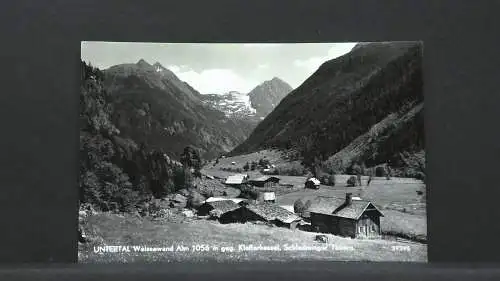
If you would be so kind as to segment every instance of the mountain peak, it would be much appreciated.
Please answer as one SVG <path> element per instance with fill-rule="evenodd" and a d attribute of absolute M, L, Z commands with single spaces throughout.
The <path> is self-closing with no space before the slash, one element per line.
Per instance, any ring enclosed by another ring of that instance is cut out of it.
<path fill-rule="evenodd" d="M 141 58 L 136 64 L 140 67 L 150 67 L 151 65 L 143 59 Z"/>
<path fill-rule="evenodd" d="M 256 109 L 258 116 L 266 116 L 273 110 L 275 106 L 279 104 L 281 100 L 293 90 L 291 86 L 276 76 L 271 79 L 263 82 L 252 90 L 248 95 L 250 99 L 252 106 Z"/>
<path fill-rule="evenodd" d="M 152 65 L 156 68 L 160 68 L 164 69 L 166 67 L 164 67 L 158 62 L 156 62 Z"/>
<path fill-rule="evenodd" d="M 283 81 L 283 80 L 278 77 L 274 77 L 270 80 L 268 81 L 272 82 L 285 83 L 287 83 Z"/>

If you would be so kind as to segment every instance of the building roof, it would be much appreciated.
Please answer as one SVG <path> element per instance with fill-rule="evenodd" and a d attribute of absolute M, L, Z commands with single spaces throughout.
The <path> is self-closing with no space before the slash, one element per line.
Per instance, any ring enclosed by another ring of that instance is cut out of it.
<path fill-rule="evenodd" d="M 314 178 L 311 178 L 306 181 L 306 182 L 310 181 L 314 183 L 314 185 L 320 185 L 320 181 L 318 179 Z"/>
<path fill-rule="evenodd" d="M 209 197 L 202 203 L 207 203 L 221 201 L 228 201 L 228 200 L 233 202 L 237 204 L 241 202 L 247 200 L 243 198 L 234 198 L 216 197 Z"/>
<path fill-rule="evenodd" d="M 298 221 L 302 219 L 293 213 L 273 203 L 269 203 L 263 202 L 265 203 L 249 204 L 245 208 L 263 218 L 268 221 L 277 220 L 286 223 L 290 223 L 294 221 Z"/>
<path fill-rule="evenodd" d="M 210 179 L 215 179 L 215 177 L 204 172 L 201 172 L 202 175 Z"/>
<path fill-rule="evenodd" d="M 251 180 L 253 182 L 265 182 L 271 179 L 277 179 L 279 182 L 280 178 L 272 176 L 262 176 Z"/>
<path fill-rule="evenodd" d="M 274 200 L 276 200 L 276 197 L 275 192 L 264 192 L 263 195 L 265 201 Z"/>
<path fill-rule="evenodd" d="M 228 176 L 225 183 L 228 184 L 242 184 L 244 181 L 248 176 L 249 175 L 240 174 L 236 174 L 234 175 Z"/>
<path fill-rule="evenodd" d="M 294 213 L 294 209 L 293 205 L 280 205 L 280 207 L 290 212 Z"/>
<path fill-rule="evenodd" d="M 345 205 L 345 198 L 331 197 L 317 196 L 312 202 L 311 206 L 308 211 L 311 213 L 317 213 L 322 214 L 331 215 L 344 218 L 355 219 L 355 220 L 359 219 L 366 209 L 372 208 L 379 212 L 381 216 L 383 216 L 382 212 L 375 207 L 371 202 L 362 200 L 352 200 L 350 205 Z"/>
<path fill-rule="evenodd" d="M 212 214 L 219 216 L 223 214 L 237 209 L 241 207 L 239 205 L 234 202 L 230 200 L 222 200 L 220 201 L 207 202 L 204 204 L 210 205 L 213 209 L 209 212 Z"/>

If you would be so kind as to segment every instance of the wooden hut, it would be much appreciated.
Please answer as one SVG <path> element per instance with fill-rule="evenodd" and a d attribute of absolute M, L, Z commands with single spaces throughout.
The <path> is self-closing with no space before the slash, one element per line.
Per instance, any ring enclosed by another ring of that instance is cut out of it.
<path fill-rule="evenodd" d="M 280 178 L 272 176 L 264 176 L 250 180 L 250 183 L 254 186 L 258 187 L 271 188 L 277 187 L 279 184 Z"/>
<path fill-rule="evenodd" d="M 337 235 L 355 238 L 375 238 L 381 236 L 380 219 L 383 215 L 381 211 L 374 206 L 371 202 L 362 200 L 352 200 L 351 193 L 346 193 L 346 199 L 330 197 L 318 197 L 314 199 L 311 206 L 308 211 L 311 223 L 312 229 L 317 232 L 330 233 Z"/>
<path fill-rule="evenodd" d="M 238 210 L 241 206 L 231 200 L 222 200 L 218 201 L 204 202 L 198 209 L 198 215 L 204 216 L 208 215 L 213 218 L 218 219 L 222 223 L 228 223 L 235 222 L 239 220 Z"/>
<path fill-rule="evenodd" d="M 239 210 L 241 218 L 240 217 L 241 222 L 254 221 L 261 221 L 271 223 L 277 226 L 295 229 L 302 220 L 300 217 L 289 211 L 273 203 L 263 202 L 264 203 L 249 204 L 244 206 Z"/>
<path fill-rule="evenodd" d="M 234 175 L 228 176 L 225 182 L 223 182 L 227 185 L 232 186 L 239 186 L 247 182 L 248 178 L 248 175 L 244 174 L 236 174 Z"/>
<path fill-rule="evenodd" d="M 320 185 L 321 184 L 319 180 L 315 178 L 309 178 L 305 183 L 305 188 L 318 189 L 319 189 Z"/>

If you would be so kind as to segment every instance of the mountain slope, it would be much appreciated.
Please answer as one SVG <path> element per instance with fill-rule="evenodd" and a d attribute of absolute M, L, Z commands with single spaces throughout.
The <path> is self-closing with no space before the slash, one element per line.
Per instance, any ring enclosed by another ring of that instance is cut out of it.
<path fill-rule="evenodd" d="M 181 81 L 170 71 L 157 63 L 151 65 L 143 60 L 135 64 L 123 64 L 114 66 L 104 71 L 106 88 L 113 97 L 113 104 L 114 108 L 113 121 L 124 135 L 139 143 L 146 143 L 149 148 L 162 149 L 171 157 L 178 159 L 185 146 L 190 145 L 199 150 L 204 158 L 211 158 L 230 150 L 243 141 L 249 134 L 253 128 L 251 124 L 226 118 L 222 112 L 208 107 L 201 100 L 202 95 L 186 83 Z"/>
<path fill-rule="evenodd" d="M 264 117 L 268 115 L 280 102 L 285 96 L 293 90 L 291 86 L 282 80 L 276 77 L 272 79 L 264 82 L 256 87 L 250 92 L 248 94 L 252 106 L 256 111 L 256 115 L 260 117 Z"/>
<path fill-rule="evenodd" d="M 123 135 L 116 127 L 111 118 L 114 112 L 113 107 L 113 98 L 105 89 L 103 82 L 104 74 L 99 70 L 81 61 L 81 76 L 79 118 L 80 141 L 79 162 L 79 179 L 80 203 L 90 204 L 99 210 L 106 211 L 133 211 L 140 202 L 150 199 L 152 195 L 159 197 L 185 187 L 184 174 L 181 164 L 172 161 L 161 152 L 150 149 L 146 150 L 144 146 L 139 146 L 132 140 Z"/>
<path fill-rule="evenodd" d="M 410 42 L 393 42 L 389 43 L 367 43 L 358 45 L 348 54 L 326 62 L 300 86 L 285 97 L 281 102 L 255 129 L 246 141 L 233 150 L 231 155 L 252 152 L 267 148 L 292 149 L 300 151 L 302 156 L 307 162 L 316 157 L 324 160 L 347 147 L 357 138 L 365 134 L 374 126 L 392 114 L 400 118 L 423 102 L 422 83 L 422 49 L 420 43 Z M 371 142 L 361 142 L 363 146 L 372 143 L 376 146 L 369 149 L 370 153 L 349 153 L 348 161 L 336 168 L 343 168 L 352 161 L 371 161 L 371 165 L 389 161 L 402 151 L 418 151 L 423 149 L 423 114 L 411 114 L 410 121 L 401 124 L 417 124 L 416 126 L 390 125 L 385 137 L 376 135 Z"/>

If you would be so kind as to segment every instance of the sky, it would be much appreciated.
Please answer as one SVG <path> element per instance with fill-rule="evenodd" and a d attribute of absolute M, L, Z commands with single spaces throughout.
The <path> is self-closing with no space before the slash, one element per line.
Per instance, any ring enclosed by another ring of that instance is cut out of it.
<path fill-rule="evenodd" d="M 356 43 L 282 43 L 278 44 L 270 43 L 263 44 L 195 43 L 143 43 L 86 41 L 81 43 L 81 59 L 101 69 L 105 69 L 117 64 L 130 63 L 137 63 L 141 58 L 152 64 L 158 62 L 175 73 L 182 80 L 186 82 L 203 94 L 221 94 L 233 91 L 247 93 L 261 83 L 274 77 L 278 77 L 295 88 L 304 82 L 324 62 L 342 55 L 350 51 Z"/>

